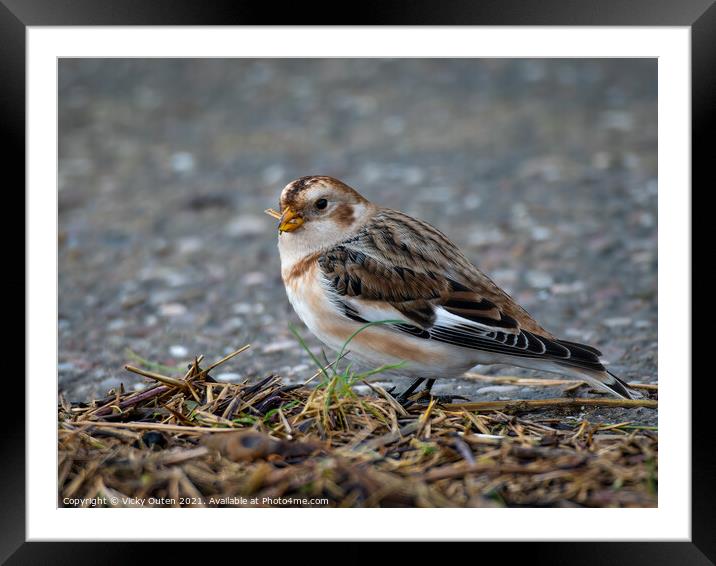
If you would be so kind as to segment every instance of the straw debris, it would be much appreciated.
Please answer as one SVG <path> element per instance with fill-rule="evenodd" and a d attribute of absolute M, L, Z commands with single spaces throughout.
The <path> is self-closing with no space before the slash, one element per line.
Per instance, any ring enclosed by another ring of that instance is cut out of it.
<path fill-rule="evenodd" d="M 153 382 L 138 392 L 112 391 L 106 398 L 86 403 L 70 403 L 61 397 L 58 408 L 59 502 L 61 506 L 301 506 L 359 507 L 536 506 L 651 507 L 657 504 L 657 431 L 628 422 L 604 424 L 542 416 L 539 410 L 552 407 L 573 415 L 584 405 L 615 400 L 594 398 L 483 403 L 441 404 L 434 399 L 404 408 L 374 383 L 368 396 L 358 395 L 352 387 L 367 377 L 336 369 L 337 361 L 324 367 L 304 385 L 285 385 L 279 376 L 269 375 L 255 383 L 216 383 L 209 372 L 246 350 L 246 346 L 202 370 L 202 356 L 195 358 L 183 376 L 168 376 L 128 365 L 124 368 Z M 655 408 L 657 401 L 645 398 L 638 406 Z"/>

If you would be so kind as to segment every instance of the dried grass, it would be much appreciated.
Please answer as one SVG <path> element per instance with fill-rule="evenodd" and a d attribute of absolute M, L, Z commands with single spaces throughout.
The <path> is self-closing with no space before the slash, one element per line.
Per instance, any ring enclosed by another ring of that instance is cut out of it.
<path fill-rule="evenodd" d="M 139 392 L 116 391 L 104 399 L 85 404 L 71 404 L 61 398 L 58 413 L 59 470 L 59 505 L 146 506 L 230 506 L 316 505 L 340 507 L 533 506 L 649 507 L 657 505 L 657 431 L 623 422 L 606 425 L 540 415 L 533 402 L 519 401 L 498 405 L 477 403 L 441 405 L 434 400 L 405 409 L 375 384 L 370 396 L 359 396 L 352 387 L 367 376 L 325 367 L 312 378 L 318 385 L 285 386 L 276 374 L 254 383 L 216 383 L 208 372 L 246 349 L 242 348 L 204 369 L 198 356 L 183 376 L 173 377 L 131 366 L 125 368 L 155 382 Z M 586 400 L 572 399 L 541 400 L 539 408 L 549 407 L 570 414 Z M 638 406 L 655 407 L 657 401 L 645 400 Z M 589 398 L 589 403 L 614 400 Z"/>

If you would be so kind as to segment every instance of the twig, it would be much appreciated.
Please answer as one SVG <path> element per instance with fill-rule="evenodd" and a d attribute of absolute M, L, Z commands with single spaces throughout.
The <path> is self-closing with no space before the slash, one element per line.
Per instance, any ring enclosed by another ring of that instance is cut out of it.
<path fill-rule="evenodd" d="M 176 464 L 187 460 L 206 455 L 211 451 L 206 446 L 201 446 L 196 448 L 185 450 L 178 450 L 169 452 L 162 455 L 157 461 L 159 464 L 167 465 Z"/>
<path fill-rule="evenodd" d="M 555 399 L 523 400 L 491 401 L 446 404 L 442 407 L 446 410 L 486 411 L 490 410 L 509 411 L 527 411 L 544 408 L 567 407 L 595 406 L 602 407 L 618 407 L 633 408 L 638 407 L 657 408 L 659 403 L 655 400 L 602 399 L 592 398 L 559 398 Z"/>
<path fill-rule="evenodd" d="M 102 406 L 87 414 L 87 416 L 103 416 L 111 412 L 112 407 L 119 407 L 120 410 L 150 399 L 170 390 L 170 387 L 163 385 L 159 385 L 152 388 L 136 393 L 120 402 L 118 405 L 112 402 Z"/>
<path fill-rule="evenodd" d="M 166 376 L 145 370 L 129 365 L 125 365 L 124 367 L 127 371 L 144 376 L 144 377 L 148 377 L 175 387 L 184 388 L 188 385 L 182 380 Z"/>
<path fill-rule="evenodd" d="M 426 472 L 421 478 L 428 483 L 439 480 L 464 476 L 471 473 L 476 473 L 489 471 L 494 473 L 523 474 L 534 474 L 543 473 L 551 470 L 544 465 L 538 463 L 534 463 L 525 465 L 515 464 L 500 464 L 476 462 L 475 464 L 471 464 L 465 461 L 461 461 L 454 464 L 445 465 Z"/>
<path fill-rule="evenodd" d="M 572 380 L 523 377 L 513 376 L 489 376 L 472 372 L 467 372 L 463 377 L 470 379 L 474 379 L 493 383 L 516 384 L 523 386 L 548 386 L 569 385 L 584 384 L 584 382 Z M 647 384 L 636 382 L 628 382 L 628 386 L 635 389 L 641 389 L 653 391 L 658 391 L 658 384 Z"/>
<path fill-rule="evenodd" d="M 658 391 L 658 384 L 647 384 L 632 382 L 631 382 L 627 384 L 632 388 L 637 389 L 641 389 L 653 391 Z"/>
<path fill-rule="evenodd" d="M 456 450 L 461 456 L 465 460 L 471 465 L 475 465 L 475 459 L 471 449 L 467 443 L 458 436 L 454 437 L 453 442 Z"/>
<path fill-rule="evenodd" d="M 135 422 L 123 423 L 84 421 L 78 421 L 71 424 L 78 426 L 96 427 L 119 428 L 141 429 L 148 430 L 163 430 L 181 433 L 190 433 L 188 432 L 199 433 L 228 432 L 236 432 L 236 428 L 217 428 L 207 427 L 187 426 L 173 425 L 158 423 L 139 423 Z"/>
<path fill-rule="evenodd" d="M 420 416 L 418 420 L 419 426 L 417 431 L 416 436 L 421 437 L 424 431 L 424 430 L 428 424 L 434 407 L 437 401 L 434 397 L 428 405 L 425 411 Z"/>
<path fill-rule="evenodd" d="M 572 392 L 577 390 L 583 386 L 587 385 L 588 384 L 584 381 L 575 381 L 574 383 L 563 389 L 562 393 L 564 394 Z"/>
<path fill-rule="evenodd" d="M 388 393 L 385 389 L 380 386 L 376 384 L 371 384 L 363 379 L 363 383 L 386 400 L 391 406 L 394 410 L 402 416 L 408 416 L 408 413 L 403 406 L 398 403 L 393 396 Z"/>
<path fill-rule="evenodd" d="M 270 208 L 264 211 L 264 213 L 278 220 L 279 219 L 281 218 L 281 213 L 278 212 Z"/>
<path fill-rule="evenodd" d="M 389 433 L 374 439 L 362 445 L 362 447 L 368 450 L 374 450 L 398 440 L 404 436 L 412 433 L 417 430 L 420 425 L 418 418 L 416 420 L 403 427 L 398 431 Z"/>

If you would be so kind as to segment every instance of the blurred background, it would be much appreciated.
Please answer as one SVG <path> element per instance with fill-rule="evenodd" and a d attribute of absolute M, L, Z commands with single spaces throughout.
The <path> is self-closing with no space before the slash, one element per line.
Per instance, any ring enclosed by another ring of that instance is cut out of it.
<path fill-rule="evenodd" d="M 555 335 L 600 347 L 614 372 L 629 380 L 651 382 L 657 379 L 657 67 L 656 59 L 481 60 L 477 59 L 317 59 L 309 60 L 61 59 L 59 67 L 59 387 L 70 400 L 85 401 L 123 383 L 130 390 L 140 381 L 121 367 L 139 356 L 171 367 L 203 353 L 210 362 L 249 342 L 253 348 L 226 365 L 215 378 L 233 380 L 279 373 L 290 381 L 306 380 L 315 370 L 287 328 L 296 324 L 311 346 L 320 346 L 292 312 L 280 280 L 276 222 L 261 211 L 274 206 L 284 185 L 302 175 L 321 174 L 336 176 L 381 205 L 402 210 L 436 225 Z M 477 400 L 508 397 L 554 396 L 556 391 L 462 380 L 436 384 L 435 392 L 457 392 Z M 478 371 L 520 376 L 528 371 L 495 366 Z"/>

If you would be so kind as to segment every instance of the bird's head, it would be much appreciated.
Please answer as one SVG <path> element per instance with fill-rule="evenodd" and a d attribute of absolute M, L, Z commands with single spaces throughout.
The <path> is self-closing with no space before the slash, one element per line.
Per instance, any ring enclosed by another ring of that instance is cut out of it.
<path fill-rule="evenodd" d="M 305 248 L 320 248 L 336 244 L 360 227 L 375 211 L 376 207 L 355 190 L 337 179 L 326 176 L 306 176 L 292 181 L 282 191 L 279 202 L 280 212 L 266 211 L 279 220 L 278 228 L 281 245 L 285 244 L 284 240 L 291 240 Z"/>

